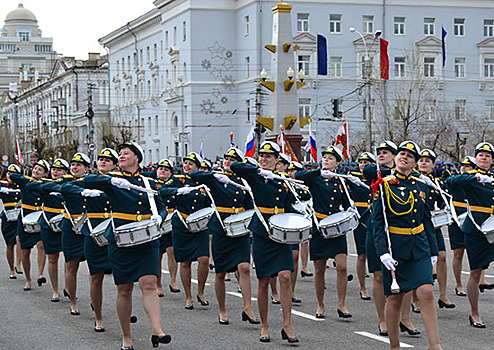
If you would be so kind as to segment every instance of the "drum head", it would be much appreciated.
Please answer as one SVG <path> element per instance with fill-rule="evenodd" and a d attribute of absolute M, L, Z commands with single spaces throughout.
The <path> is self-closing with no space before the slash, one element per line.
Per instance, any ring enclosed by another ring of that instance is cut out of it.
<path fill-rule="evenodd" d="M 153 220 L 142 220 L 144 221 L 137 222 L 133 222 L 119 226 L 117 229 L 120 230 L 124 230 L 140 228 L 146 227 L 151 224 L 151 221 Z M 154 224 L 154 221 L 153 222 Z"/>
<path fill-rule="evenodd" d="M 97 225 L 93 230 L 94 231 L 98 232 L 106 230 L 106 229 L 109 225 L 111 221 L 111 219 L 106 219 Z"/>
<path fill-rule="evenodd" d="M 292 229 L 297 230 L 297 229 L 301 230 L 307 228 L 307 226 L 311 226 L 311 221 L 302 215 L 293 213 L 286 213 L 274 215 L 270 217 L 269 222 L 273 225 L 279 227 L 283 227 Z"/>
<path fill-rule="evenodd" d="M 224 220 L 224 223 L 229 223 L 243 221 L 248 219 L 252 217 L 254 213 L 254 210 L 252 209 L 246 211 L 231 215 Z"/>
<path fill-rule="evenodd" d="M 494 231 L 494 216 L 490 216 L 482 225 L 481 228 L 483 232 L 489 232 Z"/>
<path fill-rule="evenodd" d="M 213 211 L 214 211 L 213 208 L 209 207 L 207 207 L 199 210 L 189 215 L 186 220 L 187 222 L 191 221 L 195 221 L 197 219 L 205 217 L 212 215 Z"/>
<path fill-rule="evenodd" d="M 64 215 L 65 214 L 61 213 L 56 215 L 50 219 L 50 222 L 57 222 L 62 220 L 64 216 Z"/>
<path fill-rule="evenodd" d="M 24 216 L 24 219 L 27 221 L 38 221 L 39 217 L 40 217 L 42 212 L 40 211 L 37 211 L 30 213 Z"/>
<path fill-rule="evenodd" d="M 330 215 L 319 222 L 320 225 L 322 226 L 330 224 L 337 223 L 343 221 L 353 215 L 351 212 L 346 211 L 342 211 L 342 212 L 335 213 Z"/>

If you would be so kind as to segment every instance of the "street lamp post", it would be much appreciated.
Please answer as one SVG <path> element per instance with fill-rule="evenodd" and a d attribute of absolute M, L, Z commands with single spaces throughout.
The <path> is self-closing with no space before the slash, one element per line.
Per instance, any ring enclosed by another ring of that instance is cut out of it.
<path fill-rule="evenodd" d="M 349 31 L 352 33 L 356 33 L 360 36 L 362 40 L 364 45 L 365 53 L 363 71 L 364 84 L 365 88 L 364 111 L 364 118 L 366 122 L 367 134 L 366 140 L 367 148 L 372 151 L 372 126 L 371 103 L 371 82 L 372 62 L 369 55 L 369 50 L 365 39 L 361 32 L 350 26 Z M 382 32 L 379 30 L 377 30 L 374 35 L 373 43 L 380 36 Z"/>

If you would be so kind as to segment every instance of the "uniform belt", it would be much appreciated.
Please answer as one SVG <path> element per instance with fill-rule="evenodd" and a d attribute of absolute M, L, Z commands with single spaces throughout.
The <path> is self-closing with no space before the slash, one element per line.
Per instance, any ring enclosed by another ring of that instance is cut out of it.
<path fill-rule="evenodd" d="M 280 214 L 285 212 L 285 209 L 283 208 L 276 208 L 278 207 L 272 208 L 262 207 L 258 207 L 259 211 L 263 214 Z"/>
<path fill-rule="evenodd" d="M 71 214 L 71 218 L 74 219 L 80 217 L 81 217 L 85 214 L 83 213 L 79 213 L 81 214 Z M 64 213 L 64 218 L 70 220 L 70 219 L 67 213 Z"/>
<path fill-rule="evenodd" d="M 316 217 L 319 219 L 323 219 L 329 216 L 330 215 L 332 214 L 325 214 L 317 212 L 315 212 Z"/>
<path fill-rule="evenodd" d="M 186 214 L 182 212 L 179 211 L 178 213 L 181 215 L 182 215 L 182 217 L 186 219 L 190 214 Z"/>
<path fill-rule="evenodd" d="M 421 224 L 419 226 L 412 228 L 404 228 L 389 226 L 388 228 L 390 233 L 394 234 L 405 235 L 415 235 L 420 233 L 424 231 L 424 226 L 425 225 Z"/>
<path fill-rule="evenodd" d="M 467 203 L 463 202 L 453 201 L 453 205 L 456 207 L 465 208 L 467 208 Z"/>
<path fill-rule="evenodd" d="M 62 208 L 53 208 L 44 206 L 43 209 L 46 212 L 60 214 L 60 213 L 64 213 L 66 211 Z"/>
<path fill-rule="evenodd" d="M 106 219 L 111 217 L 111 213 L 107 212 L 103 212 L 105 213 L 87 213 L 87 217 L 91 219 Z"/>
<path fill-rule="evenodd" d="M 167 208 L 167 212 L 170 213 L 174 212 L 176 210 L 173 208 Z"/>
<path fill-rule="evenodd" d="M 119 213 L 113 212 L 112 214 L 114 219 L 119 219 L 131 221 L 137 221 L 148 220 L 151 218 L 151 214 L 137 214 Z"/>
<path fill-rule="evenodd" d="M 470 210 L 473 212 L 477 212 L 491 214 L 493 213 L 493 209 L 492 207 L 474 206 L 470 206 Z"/>
<path fill-rule="evenodd" d="M 17 205 L 17 202 L 7 202 L 9 203 L 4 203 L 4 207 L 13 207 Z"/>
<path fill-rule="evenodd" d="M 21 204 L 21 207 L 24 209 L 26 209 L 34 211 L 38 211 L 42 209 L 41 206 L 36 206 L 25 204 Z"/>
<path fill-rule="evenodd" d="M 368 203 L 366 202 L 355 202 L 355 206 L 358 207 L 364 208 L 368 208 Z"/>
<path fill-rule="evenodd" d="M 218 212 L 223 213 L 235 214 L 238 213 L 245 211 L 245 209 L 241 207 L 240 208 L 222 207 L 217 206 L 216 209 L 217 207 Z"/>

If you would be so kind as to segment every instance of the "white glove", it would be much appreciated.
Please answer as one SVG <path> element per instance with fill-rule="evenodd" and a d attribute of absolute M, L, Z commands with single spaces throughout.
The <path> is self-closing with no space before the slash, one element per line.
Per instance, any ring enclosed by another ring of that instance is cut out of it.
<path fill-rule="evenodd" d="M 9 194 L 10 193 L 8 189 L 3 187 L 0 187 L 0 193 L 7 194 Z"/>
<path fill-rule="evenodd" d="M 419 177 L 421 180 L 425 181 L 427 185 L 437 189 L 437 185 L 433 182 L 432 181 L 429 177 L 422 174 L 420 174 Z"/>
<path fill-rule="evenodd" d="M 433 267 L 437 262 L 438 257 L 436 256 L 431 256 L 431 263 Z"/>
<path fill-rule="evenodd" d="M 263 169 L 259 169 L 259 175 L 263 176 L 266 179 L 273 179 L 274 177 L 274 175 L 272 171 Z"/>
<path fill-rule="evenodd" d="M 111 184 L 116 187 L 119 188 L 123 189 L 130 190 L 130 185 L 131 185 L 129 181 L 125 179 L 114 177 L 112 177 L 111 180 Z"/>
<path fill-rule="evenodd" d="M 478 181 L 482 183 L 490 183 L 494 182 L 494 178 L 493 178 L 489 176 L 478 173 L 476 175 Z"/>
<path fill-rule="evenodd" d="M 398 263 L 397 261 L 393 259 L 389 253 L 386 253 L 382 255 L 381 254 L 380 259 L 381 261 L 386 268 L 391 271 L 396 271 L 395 266 L 399 264 Z"/>
<path fill-rule="evenodd" d="M 50 192 L 49 195 L 56 196 L 61 195 L 61 193 L 59 192 Z"/>
<path fill-rule="evenodd" d="M 231 180 L 229 179 L 227 175 L 223 174 L 215 173 L 213 176 L 220 182 L 226 184 L 230 183 Z"/>
<path fill-rule="evenodd" d="M 158 227 L 161 225 L 162 221 L 162 217 L 159 215 L 152 215 L 151 218 L 151 220 L 155 221 L 157 223 Z"/>
<path fill-rule="evenodd" d="M 333 173 L 331 171 L 327 170 L 321 170 L 321 172 L 320 172 L 322 177 L 325 178 L 329 178 L 333 177 Z"/>
<path fill-rule="evenodd" d="M 99 197 L 101 195 L 102 191 L 90 189 L 85 189 L 81 192 L 81 196 L 88 197 Z"/>
<path fill-rule="evenodd" d="M 188 194 L 194 190 L 194 188 L 190 187 L 182 187 L 177 190 L 177 195 L 184 195 Z"/>
<path fill-rule="evenodd" d="M 349 176 L 347 179 L 354 184 L 358 186 L 361 186 L 366 185 L 357 177 L 353 176 Z"/>

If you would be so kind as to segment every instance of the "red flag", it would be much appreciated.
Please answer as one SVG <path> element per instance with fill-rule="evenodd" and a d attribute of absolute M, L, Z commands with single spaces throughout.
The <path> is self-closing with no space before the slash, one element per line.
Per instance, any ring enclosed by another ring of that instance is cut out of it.
<path fill-rule="evenodd" d="M 19 164 L 23 164 L 23 158 L 21 149 L 19 143 L 18 136 L 16 135 L 15 153 L 15 157 Z"/>
<path fill-rule="evenodd" d="M 281 153 L 283 153 L 291 156 L 292 161 L 294 161 L 299 162 L 299 161 L 285 136 L 283 127 L 281 127 L 281 131 L 279 136 L 277 138 L 277 143 L 280 147 Z"/>
<path fill-rule="evenodd" d="M 348 136 L 347 128 L 347 124 L 346 122 L 339 128 L 338 133 L 336 139 L 335 145 L 337 145 L 341 144 L 342 148 L 342 153 L 345 159 L 348 160 L 347 144 Z"/>
<path fill-rule="evenodd" d="M 387 50 L 389 42 L 381 38 L 380 41 L 380 52 L 381 72 L 381 79 L 389 79 L 389 60 Z"/>

